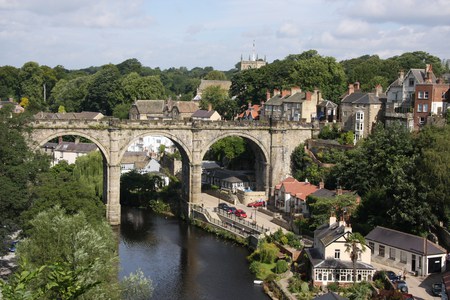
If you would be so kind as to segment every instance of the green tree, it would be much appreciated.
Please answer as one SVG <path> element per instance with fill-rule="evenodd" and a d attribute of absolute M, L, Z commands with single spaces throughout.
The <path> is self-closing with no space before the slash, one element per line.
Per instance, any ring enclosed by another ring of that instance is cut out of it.
<path fill-rule="evenodd" d="M 78 112 L 82 110 L 81 105 L 87 96 L 88 92 L 88 88 L 93 78 L 90 76 L 80 76 L 75 78 L 67 80 L 66 79 L 62 79 L 57 82 L 51 92 L 50 98 L 50 102 L 51 108 L 54 112 L 59 106 L 64 106 L 67 112 Z"/>
<path fill-rule="evenodd" d="M 93 80 L 89 86 L 87 95 L 81 103 L 80 109 L 86 111 L 91 111 L 100 112 L 106 115 L 111 115 L 114 108 L 118 103 L 122 103 L 123 97 L 120 82 L 120 73 L 118 69 L 115 65 L 110 64 L 102 67 L 98 72 L 93 75 Z"/>
<path fill-rule="evenodd" d="M 37 62 L 26 62 L 21 68 L 19 72 L 20 88 L 20 97 L 26 97 L 30 100 L 30 104 L 29 109 L 34 110 L 42 110 L 44 107 L 43 99 L 44 97 L 44 87 L 43 89 L 44 81 L 44 73 Z"/>
<path fill-rule="evenodd" d="M 218 161 L 222 163 L 226 166 L 230 165 L 231 162 L 245 152 L 246 148 L 246 144 L 244 139 L 240 137 L 233 136 L 231 137 L 227 137 L 220 140 L 213 144 L 205 155 L 205 159 L 210 160 Z"/>
<path fill-rule="evenodd" d="M 43 270 L 39 277 L 38 284 L 29 288 L 34 289 L 47 288 L 46 294 L 40 299 L 75 299 L 82 291 L 84 299 L 118 299 L 119 287 L 117 280 L 117 266 L 118 258 L 116 250 L 116 242 L 111 228 L 105 221 L 99 222 L 91 222 L 83 213 L 67 216 L 62 208 L 56 207 L 40 213 L 31 221 L 32 227 L 27 238 L 18 245 L 17 253 L 19 258 L 19 271 L 32 271 L 45 266 L 53 266 Z"/>
<path fill-rule="evenodd" d="M 25 139 L 27 132 L 27 114 L 11 115 L 11 107 L 5 107 L 0 110 L 0 218 L 0 243 L 4 245 L 8 235 L 21 227 L 22 223 L 20 216 L 30 206 L 28 188 L 36 182 L 39 174 L 49 169 L 49 161 L 47 157 L 29 149 Z M 0 247 L 0 253 L 4 253 L 4 247 Z"/>
<path fill-rule="evenodd" d="M 165 95 L 164 87 L 161 81 L 158 76 L 149 76 L 141 77 L 137 72 L 132 72 L 121 78 L 120 82 L 125 103 L 131 103 L 136 100 L 141 99 L 152 100 L 159 99 L 163 99 Z"/>
<path fill-rule="evenodd" d="M 131 103 L 120 103 L 122 104 L 117 104 L 114 108 L 112 113 L 113 117 L 121 119 L 128 119 L 129 117 L 129 112 L 132 105 Z"/>
<path fill-rule="evenodd" d="M 226 76 L 223 72 L 215 70 L 211 70 L 204 78 L 204 79 L 209 80 L 227 80 Z"/>
<path fill-rule="evenodd" d="M 19 99 L 19 89 L 20 85 L 19 76 L 19 69 L 11 66 L 2 66 L 0 69 L 0 99 L 9 99 L 7 98 Z"/>
<path fill-rule="evenodd" d="M 125 75 L 135 72 L 133 73 L 141 74 L 142 70 L 142 64 L 135 58 L 131 58 L 133 59 L 128 59 L 117 65 L 118 70 L 120 71 L 121 75 Z"/>
<path fill-rule="evenodd" d="M 353 265 L 353 281 L 355 284 L 356 280 L 356 263 L 360 254 L 365 251 L 367 246 L 366 243 L 365 238 L 359 233 L 356 232 L 349 234 L 346 239 L 345 245 L 346 249 L 345 252 L 348 252 Z"/>

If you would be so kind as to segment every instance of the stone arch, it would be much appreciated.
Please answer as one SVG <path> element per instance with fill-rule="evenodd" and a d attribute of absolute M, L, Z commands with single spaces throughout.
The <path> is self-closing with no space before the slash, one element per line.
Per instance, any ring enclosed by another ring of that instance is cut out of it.
<path fill-rule="evenodd" d="M 237 136 L 245 138 L 250 140 L 261 150 L 265 160 L 268 163 L 270 160 L 269 152 L 259 139 L 255 138 L 254 136 L 244 132 L 237 131 L 235 132 L 229 132 L 219 135 L 215 137 L 207 143 L 201 153 L 201 157 L 203 158 L 204 157 L 206 153 L 213 144 L 222 139 L 231 136 Z"/>
<path fill-rule="evenodd" d="M 246 132 L 238 131 L 231 131 L 226 133 L 220 134 L 212 139 L 207 141 L 207 143 L 202 150 L 200 156 L 202 160 L 206 153 L 214 143 L 224 138 L 232 136 L 237 136 L 241 137 L 250 141 L 252 147 L 256 147 L 259 151 L 255 153 L 255 165 L 256 185 L 256 189 L 265 191 L 267 195 L 269 194 L 270 176 L 269 178 L 270 162 L 270 155 L 268 150 L 268 146 L 263 144 L 260 139 L 257 138 L 253 135 Z M 260 133 L 259 131 L 256 133 Z"/>
<path fill-rule="evenodd" d="M 167 138 L 171 140 L 177 147 L 177 148 L 181 150 L 182 154 L 182 155 L 186 155 L 186 157 L 190 163 L 192 160 L 192 155 L 190 150 L 189 152 L 189 147 L 180 139 L 174 135 L 172 134 L 168 134 L 168 133 L 164 131 L 154 130 L 148 130 L 150 131 L 141 132 L 140 131 L 138 135 L 129 136 L 129 137 L 126 142 L 127 143 L 122 144 L 123 148 L 119 151 L 118 157 L 119 161 L 121 161 L 125 153 L 129 147 L 132 143 L 134 141 L 139 138 L 147 136 L 162 136 Z"/>
<path fill-rule="evenodd" d="M 50 134 L 43 136 L 45 137 L 39 136 L 39 140 L 36 140 L 36 135 L 35 133 L 34 139 L 37 143 L 37 148 L 39 149 L 48 141 L 63 135 L 75 135 L 83 137 L 90 140 L 96 144 L 105 159 L 105 161 L 108 165 L 110 162 L 110 149 L 106 148 L 99 140 L 92 136 L 88 134 L 86 134 L 80 131 L 63 129 L 65 130 L 59 130 Z M 34 132 L 37 133 L 39 132 L 39 129 L 34 129 Z"/>

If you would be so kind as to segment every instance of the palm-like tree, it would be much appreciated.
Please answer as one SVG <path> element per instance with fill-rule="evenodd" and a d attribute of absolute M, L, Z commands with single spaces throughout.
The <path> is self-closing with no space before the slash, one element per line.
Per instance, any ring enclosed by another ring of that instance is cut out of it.
<path fill-rule="evenodd" d="M 346 246 L 346 248 L 345 252 L 349 252 L 353 265 L 353 282 L 356 282 L 356 263 L 358 259 L 360 253 L 365 252 L 367 245 L 364 237 L 359 233 L 354 232 L 356 233 L 351 233 L 346 239 L 345 248 Z"/>

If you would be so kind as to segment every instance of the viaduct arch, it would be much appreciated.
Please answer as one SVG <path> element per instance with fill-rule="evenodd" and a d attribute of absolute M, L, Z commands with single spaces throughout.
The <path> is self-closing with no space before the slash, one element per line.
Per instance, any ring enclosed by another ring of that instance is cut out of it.
<path fill-rule="evenodd" d="M 268 196 L 273 193 L 273 186 L 290 174 L 290 156 L 295 147 L 306 140 L 313 137 L 319 132 L 319 128 L 310 123 L 304 124 L 285 122 L 260 123 L 254 122 L 190 122 L 151 120 L 121 120 L 106 118 L 99 120 L 36 120 L 30 123 L 33 130 L 29 137 L 29 143 L 37 149 L 50 140 L 59 136 L 68 135 L 76 135 L 89 139 L 97 145 L 104 157 L 104 194 L 106 205 L 106 217 L 111 225 L 120 225 L 120 171 L 122 157 L 131 143 L 140 137 L 151 135 L 163 136 L 172 140 L 182 155 L 182 174 L 183 198 L 190 203 L 198 203 L 201 199 L 201 183 L 202 161 L 207 150 L 217 141 L 227 136 L 239 136 L 248 140 L 255 154 L 257 181 L 257 189 L 265 191 Z"/>

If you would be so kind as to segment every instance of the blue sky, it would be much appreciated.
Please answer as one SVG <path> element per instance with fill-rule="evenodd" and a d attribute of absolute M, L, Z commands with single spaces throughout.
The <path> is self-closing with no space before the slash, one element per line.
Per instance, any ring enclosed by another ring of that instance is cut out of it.
<path fill-rule="evenodd" d="M 189 68 L 211 66 L 219 70 L 230 70 L 240 59 L 241 55 L 247 58 L 251 55 L 254 41 L 259 58 L 267 57 L 268 62 L 315 48 L 321 55 L 335 57 L 338 61 L 367 54 L 376 54 L 383 58 L 418 50 L 425 51 L 442 58 L 450 59 L 450 0 L 219 0 L 38 0 L 0 0 L 0 65 L 11 65 L 20 68 L 25 62 L 34 61 L 51 67 L 62 65 L 69 69 L 75 69 L 112 63 L 117 64 L 129 58 L 137 58 L 144 66 L 166 68 L 183 66 Z"/>

